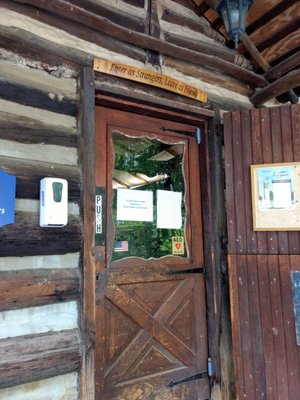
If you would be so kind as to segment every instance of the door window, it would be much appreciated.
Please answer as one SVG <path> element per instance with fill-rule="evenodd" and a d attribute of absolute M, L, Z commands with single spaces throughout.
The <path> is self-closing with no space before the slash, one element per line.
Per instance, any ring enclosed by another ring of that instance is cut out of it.
<path fill-rule="evenodd" d="M 181 257 L 187 257 L 187 245 L 185 236 L 185 218 L 186 214 L 185 195 L 184 159 L 185 147 L 184 142 L 179 140 L 169 143 L 154 138 L 140 137 L 133 137 L 114 130 L 112 135 L 114 154 L 114 168 L 112 178 L 113 197 L 112 206 L 112 216 L 114 227 L 114 242 L 112 250 L 112 261 L 128 257 L 138 257 L 146 259 L 153 258 L 159 258 L 170 255 L 175 255 Z"/>

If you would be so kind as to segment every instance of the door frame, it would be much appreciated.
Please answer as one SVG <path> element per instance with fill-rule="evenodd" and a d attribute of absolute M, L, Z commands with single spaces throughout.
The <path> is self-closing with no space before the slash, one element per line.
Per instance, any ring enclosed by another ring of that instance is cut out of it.
<path fill-rule="evenodd" d="M 223 262 L 226 258 L 223 246 L 226 239 L 225 216 L 225 206 L 223 194 L 224 180 L 222 172 L 222 131 L 220 127 L 219 110 L 215 109 L 213 113 L 198 106 L 199 114 L 193 105 L 193 112 L 188 112 L 189 107 L 171 107 L 157 106 L 154 98 L 149 102 L 146 87 L 144 98 L 141 94 L 137 100 L 134 92 L 130 86 L 125 99 L 120 97 L 112 85 L 111 91 L 96 84 L 93 69 L 84 67 L 81 74 L 80 83 L 82 108 L 80 121 L 81 134 L 79 148 L 79 152 L 82 168 L 82 210 L 84 238 L 82 249 L 82 303 L 81 316 L 83 353 L 82 360 L 80 393 L 82 400 L 93 400 L 95 395 L 94 362 L 95 334 L 95 308 L 98 301 L 96 290 L 97 266 L 103 259 L 100 248 L 94 244 L 95 209 L 95 187 L 94 170 L 95 162 L 94 143 L 95 131 L 94 118 L 95 106 L 99 105 L 109 108 L 113 108 L 138 114 L 143 114 L 192 125 L 199 123 L 203 124 L 205 128 L 202 134 L 202 144 L 199 148 L 200 154 L 200 164 L 202 180 L 202 200 L 204 255 L 206 270 L 206 295 L 208 351 L 214 365 L 214 371 L 211 381 L 211 386 L 227 394 L 227 398 L 231 398 L 232 376 L 228 370 L 232 371 L 232 361 L 228 287 L 226 283 L 226 266 Z M 220 367 L 221 363 L 226 365 L 223 372 Z"/>

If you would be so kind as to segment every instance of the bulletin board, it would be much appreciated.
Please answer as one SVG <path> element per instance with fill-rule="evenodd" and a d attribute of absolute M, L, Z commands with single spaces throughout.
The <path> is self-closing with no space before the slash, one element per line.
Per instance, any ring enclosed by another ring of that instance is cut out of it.
<path fill-rule="evenodd" d="M 300 163 L 276 163 L 270 164 L 251 165 L 251 181 L 252 199 L 253 221 L 253 229 L 256 231 L 277 231 L 300 230 Z"/>

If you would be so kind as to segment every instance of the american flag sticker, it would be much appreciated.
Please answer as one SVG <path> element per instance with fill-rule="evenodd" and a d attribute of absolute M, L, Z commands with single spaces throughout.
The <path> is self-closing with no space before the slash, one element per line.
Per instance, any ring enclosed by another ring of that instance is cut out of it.
<path fill-rule="evenodd" d="M 114 244 L 114 252 L 125 252 L 129 251 L 128 241 L 116 241 Z"/>

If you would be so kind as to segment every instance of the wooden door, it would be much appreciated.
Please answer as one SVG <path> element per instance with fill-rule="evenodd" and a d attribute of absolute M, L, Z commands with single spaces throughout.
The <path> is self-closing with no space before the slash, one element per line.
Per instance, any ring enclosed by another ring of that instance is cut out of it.
<path fill-rule="evenodd" d="M 96 231 L 96 248 L 98 263 L 96 303 L 96 353 L 95 360 L 96 398 L 100 400 L 200 400 L 209 398 L 209 384 L 207 375 L 207 336 L 204 274 L 200 273 L 203 262 L 199 156 L 199 149 L 194 137 L 177 132 L 187 131 L 192 132 L 195 127 L 149 117 L 98 107 L 96 111 L 96 197 L 99 201 Z M 193 376 L 185 382 L 177 383 Z"/>

